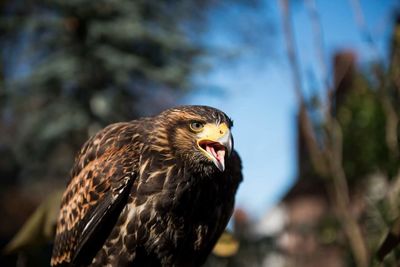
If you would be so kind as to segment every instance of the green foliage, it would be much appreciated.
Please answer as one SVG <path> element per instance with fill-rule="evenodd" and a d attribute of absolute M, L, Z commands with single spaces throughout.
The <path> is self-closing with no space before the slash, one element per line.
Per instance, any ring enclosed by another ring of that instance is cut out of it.
<path fill-rule="evenodd" d="M 376 90 L 370 89 L 367 83 L 360 77 L 358 82 L 355 82 L 352 89 L 338 108 L 337 113 L 337 117 L 342 127 L 343 141 L 343 163 L 349 182 L 351 183 L 358 179 L 362 179 L 367 175 L 379 171 L 388 171 L 391 177 L 394 175 L 390 160 L 390 154 L 385 142 L 385 125 L 386 121 L 384 112 Z"/>
<path fill-rule="evenodd" d="M 346 93 L 335 101 L 333 110 L 334 116 L 339 121 L 342 138 L 342 160 L 347 179 L 349 183 L 352 187 L 362 184 L 364 179 L 371 174 L 381 172 L 385 174 L 390 181 L 397 174 L 400 164 L 397 158 L 393 155 L 388 146 L 387 141 L 387 126 L 388 120 L 387 115 L 384 109 L 380 88 L 384 83 L 375 84 L 368 81 L 367 76 L 372 75 L 369 73 L 358 72 L 353 75 L 352 80 L 343 90 Z M 311 98 L 308 108 L 313 117 L 313 126 L 317 135 L 317 140 L 324 140 L 326 133 L 325 121 L 317 116 L 320 112 L 322 104 L 313 98 Z M 316 178 L 315 173 L 313 169 L 309 169 L 303 176 Z M 396 108 L 398 100 L 394 96 L 390 98 Z M 391 97 L 395 95 L 395 88 L 389 88 Z"/>

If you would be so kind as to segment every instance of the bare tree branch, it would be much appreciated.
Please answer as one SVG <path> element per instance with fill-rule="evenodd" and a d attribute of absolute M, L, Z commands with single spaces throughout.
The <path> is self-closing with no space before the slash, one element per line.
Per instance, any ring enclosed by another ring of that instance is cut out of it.
<path fill-rule="evenodd" d="M 280 0 L 280 5 L 282 13 L 282 21 L 284 30 L 286 47 L 290 66 L 293 77 L 293 84 L 298 104 L 300 108 L 299 118 L 301 122 L 300 124 L 301 130 L 304 136 L 306 144 L 311 160 L 313 166 L 321 176 L 325 176 L 327 173 L 327 169 L 326 164 L 317 141 L 313 127 L 309 117 L 307 113 L 307 109 L 305 103 L 305 99 L 302 90 L 302 82 L 299 63 L 298 62 L 294 36 L 292 26 L 289 2 L 286 0 Z"/>
<path fill-rule="evenodd" d="M 328 123 L 329 131 L 331 134 L 331 139 L 329 147 L 330 168 L 330 172 L 332 176 L 334 202 L 338 211 L 340 220 L 350 244 L 357 266 L 362 267 L 367 267 L 369 262 L 369 256 L 365 241 L 360 227 L 350 210 L 350 195 L 345 172 L 342 163 L 342 149 L 343 145 L 341 128 L 338 122 L 335 118 L 330 118 Z"/>
<path fill-rule="evenodd" d="M 369 260 L 368 251 L 365 243 L 360 226 L 357 222 L 356 218 L 351 214 L 349 192 L 346 176 L 342 164 L 342 135 L 340 126 L 336 119 L 332 116 L 331 107 L 325 113 L 326 117 L 325 119 L 327 132 L 323 142 L 326 149 L 322 151 L 316 139 L 316 134 L 311 121 L 307 113 L 305 102 L 305 98 L 302 92 L 302 86 L 301 73 L 297 57 L 290 12 L 290 5 L 289 0 L 280 0 L 279 3 L 281 8 L 284 32 L 288 57 L 293 77 L 294 87 L 295 92 L 300 109 L 301 129 L 304 136 L 311 161 L 316 171 L 322 176 L 330 177 L 333 185 L 330 189 L 334 204 L 338 212 L 340 220 L 351 247 L 357 266 L 362 267 L 367 267 Z M 314 31 L 317 31 L 315 39 L 322 41 L 320 34 L 321 30 L 319 24 L 317 12 L 313 1 L 309 0 L 310 9 L 310 13 L 313 17 Z M 323 52 L 322 43 L 319 43 L 319 56 L 323 68 L 327 68 L 323 58 Z M 331 106 L 331 93 L 327 86 L 327 104 Z M 328 85 L 327 81 L 325 80 L 326 85 Z"/>

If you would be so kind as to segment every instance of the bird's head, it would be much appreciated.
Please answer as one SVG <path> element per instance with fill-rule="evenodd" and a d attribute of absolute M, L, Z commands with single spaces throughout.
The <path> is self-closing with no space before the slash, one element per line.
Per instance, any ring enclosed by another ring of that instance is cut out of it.
<path fill-rule="evenodd" d="M 167 110 L 159 115 L 164 121 L 165 128 L 166 128 L 170 146 L 175 154 L 183 159 L 191 166 L 200 170 L 218 170 L 224 173 L 226 166 L 226 160 L 230 155 L 233 149 L 233 140 L 231 132 L 232 122 L 226 114 L 217 109 L 205 106 L 183 106 Z"/>

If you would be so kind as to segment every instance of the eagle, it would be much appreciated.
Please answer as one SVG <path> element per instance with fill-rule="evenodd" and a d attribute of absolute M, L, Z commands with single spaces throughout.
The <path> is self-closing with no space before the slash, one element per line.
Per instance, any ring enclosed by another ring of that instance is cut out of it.
<path fill-rule="evenodd" d="M 240 157 L 233 148 L 233 141 L 231 130 L 233 122 L 223 111 L 207 106 L 181 106 L 165 110 L 157 115 L 127 122 L 122 122 L 109 125 L 89 139 L 83 146 L 75 160 L 67 187 L 64 193 L 58 218 L 51 262 L 51 266 L 199 266 L 204 263 L 226 226 L 233 211 L 235 195 L 242 178 Z"/>

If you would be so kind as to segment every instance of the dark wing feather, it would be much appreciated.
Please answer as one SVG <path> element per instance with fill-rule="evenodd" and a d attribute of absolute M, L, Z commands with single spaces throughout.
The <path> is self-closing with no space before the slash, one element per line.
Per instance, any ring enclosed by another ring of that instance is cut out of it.
<path fill-rule="evenodd" d="M 71 262 L 78 257 L 82 248 L 97 237 L 94 233 L 98 233 L 99 225 L 107 225 L 106 220 L 112 220 L 111 216 L 114 210 L 119 208 L 127 195 L 131 184 L 135 177 L 141 148 L 139 129 L 136 122 L 114 124 L 107 127 L 86 142 L 77 158 L 71 174 L 71 179 L 63 196 L 57 227 L 51 265 L 55 266 Z"/>
<path fill-rule="evenodd" d="M 126 202 L 126 198 L 130 190 L 130 186 L 132 179 L 124 179 L 127 183 L 122 183 L 121 190 L 116 189 L 117 194 L 116 195 L 113 189 L 107 192 L 98 205 L 94 206 L 93 212 L 91 212 L 86 216 L 91 216 L 91 217 L 81 233 L 77 242 L 74 255 L 72 261 L 74 263 L 82 263 L 89 264 L 97 251 L 101 248 L 107 236 L 110 232 L 123 207 Z M 85 251 L 85 253 L 81 253 L 81 251 Z"/>

